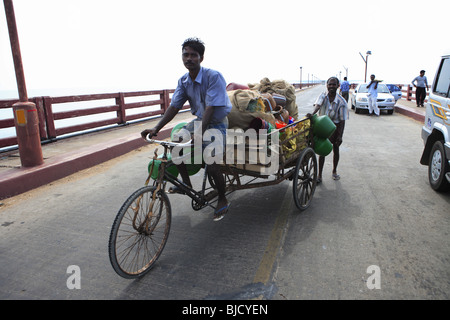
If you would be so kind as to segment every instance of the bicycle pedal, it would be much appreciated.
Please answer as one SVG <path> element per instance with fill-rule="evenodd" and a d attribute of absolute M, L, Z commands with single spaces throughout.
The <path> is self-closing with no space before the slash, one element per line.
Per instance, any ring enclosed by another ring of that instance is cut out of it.
<path fill-rule="evenodd" d="M 184 196 L 185 192 L 179 188 L 175 186 L 174 187 L 170 187 L 167 192 L 170 194 L 183 194 Z"/>

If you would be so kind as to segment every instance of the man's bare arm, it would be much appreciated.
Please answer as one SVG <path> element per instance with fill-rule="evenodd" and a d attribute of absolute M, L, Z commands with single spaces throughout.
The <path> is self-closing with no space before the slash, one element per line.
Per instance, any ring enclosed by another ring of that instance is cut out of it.
<path fill-rule="evenodd" d="M 151 129 L 147 129 L 141 132 L 141 136 L 145 139 L 149 133 L 152 136 L 154 136 L 168 123 L 176 116 L 180 109 L 170 106 L 166 111 L 163 116 L 162 118 L 155 127 Z"/>

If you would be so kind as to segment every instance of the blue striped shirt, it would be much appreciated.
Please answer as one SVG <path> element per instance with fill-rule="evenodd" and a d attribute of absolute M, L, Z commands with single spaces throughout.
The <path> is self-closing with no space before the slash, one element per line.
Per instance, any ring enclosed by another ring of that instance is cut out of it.
<path fill-rule="evenodd" d="M 320 104 L 319 115 L 328 115 L 334 123 L 338 123 L 349 119 L 349 113 L 347 103 L 341 95 L 337 94 L 334 100 L 330 102 L 327 91 L 319 96 L 314 104 L 319 106 Z"/>

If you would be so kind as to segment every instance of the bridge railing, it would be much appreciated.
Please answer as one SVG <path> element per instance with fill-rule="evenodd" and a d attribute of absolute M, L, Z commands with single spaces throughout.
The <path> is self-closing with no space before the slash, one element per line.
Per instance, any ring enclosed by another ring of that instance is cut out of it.
<path fill-rule="evenodd" d="M 408 101 L 414 101 L 416 100 L 415 96 L 416 90 L 416 88 L 409 84 L 400 84 L 396 85 L 401 89 L 402 94 L 402 98 L 403 98 Z M 428 101 L 429 94 L 429 90 L 426 91 L 425 103 L 426 102 Z M 431 89 L 431 85 L 429 85 L 429 89 L 430 89 Z"/>
<path fill-rule="evenodd" d="M 53 141 L 64 136 L 109 128 L 122 125 L 136 121 L 145 120 L 162 115 L 169 106 L 174 89 L 159 90 L 80 95 L 53 97 L 45 96 L 29 98 L 29 101 L 35 103 L 38 114 L 40 135 L 41 141 Z M 11 118 L 0 119 L 0 150 L 17 145 L 17 138 L 15 134 L 15 128 L 13 106 L 19 100 L 0 100 L 0 110 L 11 109 Z M 317 85 L 320 83 L 303 83 L 302 88 Z M 2 133 L 2 129 L 10 132 L 9 136 Z M 189 109 L 190 107 L 187 103 L 182 109 Z"/>
<path fill-rule="evenodd" d="M 322 82 L 307 82 L 309 83 L 303 82 L 305 83 L 295 83 L 291 84 L 293 85 L 295 89 L 300 89 L 307 88 L 322 84 Z"/>
<path fill-rule="evenodd" d="M 62 136 L 96 129 L 109 128 L 113 126 L 123 125 L 135 121 L 148 119 L 163 114 L 170 104 L 171 96 L 175 90 L 159 90 L 147 91 L 81 95 L 54 97 L 37 97 L 28 99 L 35 104 L 38 112 L 40 137 L 42 141 L 54 140 Z M 0 129 L 8 129 L 14 133 L 10 136 L 0 138 L 0 148 L 8 147 L 17 145 L 17 139 L 15 135 L 15 127 L 14 118 L 0 119 Z M 0 100 L 0 109 L 13 109 L 13 104 L 19 100 Z M 185 105 L 182 109 L 189 109 L 189 105 Z"/>

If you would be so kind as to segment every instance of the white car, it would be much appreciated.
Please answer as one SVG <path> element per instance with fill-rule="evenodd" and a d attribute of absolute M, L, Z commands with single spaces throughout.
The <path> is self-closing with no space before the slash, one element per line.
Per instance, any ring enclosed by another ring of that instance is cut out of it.
<path fill-rule="evenodd" d="M 387 86 L 389 89 L 391 93 L 394 97 L 396 102 L 400 99 L 401 99 L 402 95 L 401 89 L 396 85 L 391 84 L 387 84 Z"/>
<path fill-rule="evenodd" d="M 379 111 L 386 110 L 388 114 L 392 114 L 394 110 L 395 100 L 394 96 L 390 92 L 388 88 L 385 84 L 379 83 L 377 89 L 378 95 L 377 102 Z M 351 99 L 351 104 L 352 109 L 355 109 L 355 113 L 360 113 L 362 109 L 368 110 L 368 88 L 367 90 L 368 82 L 363 84 L 359 84 L 353 93 Z"/>

